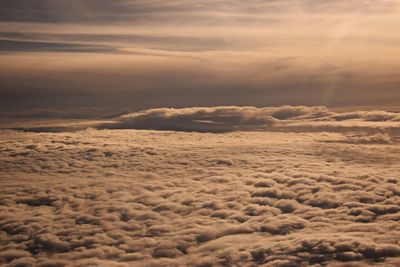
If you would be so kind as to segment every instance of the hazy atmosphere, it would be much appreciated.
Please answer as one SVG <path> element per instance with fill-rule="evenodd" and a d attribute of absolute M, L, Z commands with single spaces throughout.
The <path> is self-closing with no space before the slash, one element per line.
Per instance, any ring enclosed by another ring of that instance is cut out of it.
<path fill-rule="evenodd" d="M 400 2 L 396 0 L 371 1 L 271 0 L 238 1 L 234 0 L 171 0 L 111 0 L 2 0 L 0 14 L 0 103 L 2 112 L 44 109 L 68 110 L 72 109 L 99 109 L 108 112 L 170 106 L 176 107 L 230 105 L 278 106 L 283 105 L 325 105 L 333 107 L 397 108 L 399 99 L 400 39 L 398 31 L 400 24 Z"/>
<path fill-rule="evenodd" d="M 333 267 L 400 266 L 400 32 L 400 0 L 371 1 L 271 0 L 0 0 L 0 265 L 12 267 L 137 266 L 206 266 Z"/>

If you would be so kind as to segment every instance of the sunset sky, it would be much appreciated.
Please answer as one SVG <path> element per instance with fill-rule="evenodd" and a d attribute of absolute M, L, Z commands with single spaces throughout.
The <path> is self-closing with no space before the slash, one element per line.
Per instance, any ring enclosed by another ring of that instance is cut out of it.
<path fill-rule="evenodd" d="M 310 0 L 251 0 L 247 1 L 229 0 L 47 0 L 0 0 L 0 112 L 18 112 L 39 109 L 69 110 L 78 109 L 140 110 L 145 108 L 231 105 L 272 106 L 285 105 L 319 105 L 345 108 L 360 107 L 392 110 L 398 106 L 400 98 L 400 1 L 394 0 L 342 0 L 332 1 Z"/>
<path fill-rule="evenodd" d="M 260 266 L 399 267 L 400 260 L 400 0 L 0 0 L 0 266 L 14 267 L 151 266 Z"/>

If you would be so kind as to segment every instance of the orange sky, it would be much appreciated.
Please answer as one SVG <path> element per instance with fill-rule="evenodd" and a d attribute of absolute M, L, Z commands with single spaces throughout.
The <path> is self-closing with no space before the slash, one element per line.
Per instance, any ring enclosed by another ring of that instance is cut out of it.
<path fill-rule="evenodd" d="M 5 2 L 0 13 L 0 92 L 2 111 L 44 108 L 61 109 L 96 107 L 140 109 L 153 107 L 172 106 L 251 105 L 262 106 L 292 104 L 321 105 L 336 107 L 366 106 L 392 109 L 400 102 L 400 33 L 400 1 L 320 1 L 316 0 L 240 1 L 215 0 L 201 1 L 120 0 L 114 1 L 18 0 Z"/>

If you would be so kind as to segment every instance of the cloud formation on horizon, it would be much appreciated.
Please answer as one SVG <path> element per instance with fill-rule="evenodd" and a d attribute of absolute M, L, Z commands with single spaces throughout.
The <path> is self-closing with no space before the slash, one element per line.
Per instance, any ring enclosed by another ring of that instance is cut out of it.
<path fill-rule="evenodd" d="M 19 130 L 29 132 L 69 132 L 85 130 L 89 128 L 102 129 L 136 129 L 149 130 L 199 132 L 213 132 L 218 133 L 238 131 L 323 132 L 336 132 L 349 133 L 356 132 L 361 134 L 376 135 L 387 134 L 396 139 L 400 134 L 400 113 L 381 110 L 348 111 L 334 112 L 323 106 L 287 106 L 274 107 L 230 106 L 175 108 L 165 108 L 151 109 L 134 112 L 108 109 L 88 109 L 60 110 L 42 109 L 24 112 L 4 113 L 0 115 L 2 122 L 1 129 Z"/>
<path fill-rule="evenodd" d="M 161 130 L 212 132 L 244 131 L 249 130 L 255 131 L 286 127 L 303 123 L 311 127 L 326 126 L 322 123 L 331 123 L 332 128 L 342 126 L 352 127 L 356 126 L 358 121 L 362 126 L 364 121 L 367 128 L 378 128 L 382 126 L 382 122 L 399 129 L 400 113 L 381 111 L 358 111 L 337 113 L 330 111 L 325 107 L 321 106 L 305 107 L 307 106 L 292 106 L 270 107 L 259 108 L 249 106 L 245 107 L 233 106 L 221 106 L 219 107 L 195 107 L 178 109 L 170 108 L 150 109 L 123 115 L 115 119 L 115 123 L 110 123 L 98 126 L 98 128 L 117 129 L 138 129 Z"/>
<path fill-rule="evenodd" d="M 277 120 L 281 119 L 283 120 L 304 115 L 306 114 L 312 116 L 329 112 L 325 107 L 307 107 L 303 106 L 295 107 L 288 106 L 273 108 L 239 107 L 237 106 L 222 106 L 220 107 L 197 107 L 178 109 L 168 108 L 152 109 L 120 116 L 117 124 L 111 124 L 109 128 L 145 129 L 195 131 L 213 131 L 220 132 L 249 129 L 252 130 L 262 129 L 271 125 Z"/>

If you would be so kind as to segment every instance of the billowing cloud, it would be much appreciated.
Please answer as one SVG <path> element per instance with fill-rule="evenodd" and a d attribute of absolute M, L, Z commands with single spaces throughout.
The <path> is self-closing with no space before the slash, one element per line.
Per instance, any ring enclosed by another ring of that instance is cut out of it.
<path fill-rule="evenodd" d="M 287 106 L 258 108 L 250 106 L 217 106 L 215 107 L 168 108 L 153 109 L 131 112 L 109 109 L 90 108 L 71 110 L 55 110 L 41 109 L 28 112 L 12 112 L 0 114 L 4 123 L 1 128 L 34 132 L 61 132 L 82 130 L 92 127 L 99 129 L 134 129 L 157 130 L 211 132 L 252 131 L 291 132 L 337 132 L 346 134 L 346 138 L 341 140 L 342 142 L 379 143 L 389 143 L 400 134 L 400 113 L 376 110 L 368 111 L 334 112 L 323 106 Z"/>
<path fill-rule="evenodd" d="M 328 110 L 323 107 L 293 107 L 289 106 L 273 108 L 239 107 L 232 106 L 230 107 L 213 107 L 176 109 L 168 108 L 147 110 L 140 112 L 124 115 L 119 118 L 119 122 L 109 125 L 110 128 L 145 129 L 193 131 L 214 131 L 219 132 L 248 129 L 253 130 L 262 129 L 271 125 L 278 119 L 287 119 L 304 115 L 316 115 L 327 114 Z"/>
<path fill-rule="evenodd" d="M 381 111 L 376 111 L 378 110 L 374 111 L 358 111 L 335 114 L 332 118 L 338 121 L 348 120 L 355 119 L 360 119 L 366 121 L 375 121 L 379 122 L 386 121 L 391 121 L 396 122 L 400 121 L 400 113 Z"/>
<path fill-rule="evenodd" d="M 114 122 L 98 126 L 99 128 L 118 129 L 139 129 L 162 130 L 187 131 L 212 132 L 221 132 L 247 130 L 258 131 L 267 130 L 308 131 L 318 131 L 331 130 L 342 131 L 361 130 L 382 132 L 378 129 L 385 128 L 390 128 L 395 131 L 399 130 L 400 113 L 381 111 L 363 111 L 335 113 L 322 106 L 307 107 L 305 106 L 293 106 L 271 107 L 260 108 L 254 107 L 222 106 L 220 107 L 197 107 L 177 109 L 171 108 L 152 109 L 123 115 L 115 119 Z"/>

